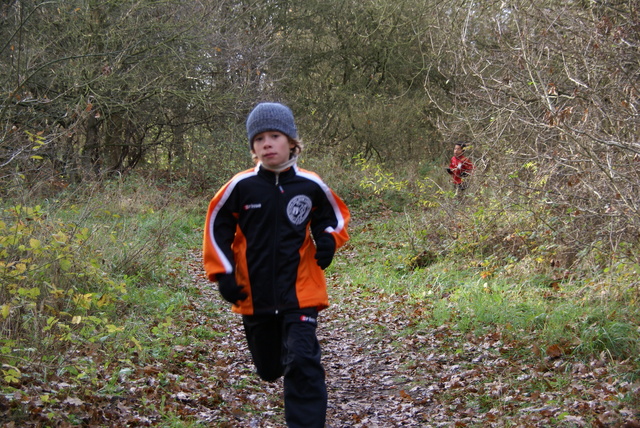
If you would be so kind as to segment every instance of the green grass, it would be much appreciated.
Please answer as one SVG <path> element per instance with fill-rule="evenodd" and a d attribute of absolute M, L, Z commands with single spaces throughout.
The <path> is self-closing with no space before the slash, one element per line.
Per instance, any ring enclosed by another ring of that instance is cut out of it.
<path fill-rule="evenodd" d="M 137 180 L 69 189 L 55 198 L 31 203 L 2 200 L 0 206 L 0 267 L 2 304 L 0 354 L 1 361 L 10 364 L 25 360 L 32 348 L 45 360 L 47 356 L 64 354 L 64 348 L 93 344 L 109 351 L 144 349 L 160 336 L 169 334 L 167 324 L 186 301 L 185 292 L 172 288 L 184 279 L 187 250 L 198 246 L 200 239 L 197 230 L 204 216 L 202 207 L 181 194 L 180 188 L 162 191 Z"/>
<path fill-rule="evenodd" d="M 499 329 L 508 340 L 522 340 L 522 346 L 530 349 L 533 342 L 543 352 L 556 344 L 567 354 L 579 359 L 597 358 L 601 353 L 618 360 L 631 359 L 640 371 L 640 337 L 637 327 L 640 323 L 640 310 L 634 300 L 633 288 L 627 285 L 631 277 L 628 266 L 593 273 L 592 266 L 574 267 L 569 275 L 545 264 L 554 253 L 539 252 L 540 246 L 515 254 L 513 248 L 486 255 L 488 226 L 481 223 L 482 233 L 475 233 L 474 226 L 467 223 L 465 227 L 450 222 L 445 211 L 416 210 L 415 214 L 406 211 L 386 214 L 373 221 L 369 213 L 365 224 L 358 223 L 358 213 L 354 214 L 355 223 L 352 229 L 352 239 L 346 252 L 350 254 L 351 262 L 334 266 L 351 286 L 360 289 L 362 293 L 380 293 L 403 296 L 408 303 L 428 308 L 428 314 L 422 322 L 433 326 L 448 325 L 461 332 L 479 335 Z M 411 265 L 415 255 L 425 250 L 435 251 L 439 256 L 424 267 Z M 479 210 L 471 204 L 461 208 L 460 218 L 477 216 L 480 211 L 484 220 L 487 216 L 486 209 Z M 510 219 L 513 228 L 522 226 L 521 221 L 531 221 L 532 217 L 525 213 L 518 213 Z M 502 230 L 501 235 L 511 236 Z M 473 242 L 473 236 L 481 241 Z M 501 217 L 510 215 L 502 212 Z"/>
<path fill-rule="evenodd" d="M 360 198 L 352 211 L 351 240 L 326 273 L 340 277 L 341 287 L 331 288 L 332 298 L 352 296 L 375 303 L 377 317 L 391 316 L 404 321 L 396 346 L 401 346 L 401 339 L 439 327 L 476 338 L 496 332 L 511 346 L 505 351 L 521 360 L 538 361 L 557 347 L 570 362 L 614 359 L 631 368 L 623 374 L 631 383 L 640 377 L 640 319 L 638 277 L 640 266 L 629 259 L 613 259 L 601 266 L 586 258 L 583 264 L 558 267 L 549 262 L 560 257 L 552 238 L 530 213 L 522 210 L 510 212 L 497 200 L 482 201 L 471 198 L 462 205 L 445 193 L 431 195 L 429 204 L 415 203 L 393 212 L 397 199 L 386 204 L 383 194 L 369 198 L 352 187 L 349 193 Z M 216 306 L 202 299 L 189 276 L 201 267 L 193 264 L 190 253 L 199 251 L 207 197 L 189 195 L 181 185 L 159 188 L 134 178 L 93 187 L 78 188 L 44 201 L 16 201 L 1 200 L 0 252 L 3 256 L 3 315 L 1 319 L 0 359 L 5 367 L 40 363 L 42 379 L 54 373 L 97 384 L 99 372 L 119 370 L 174 356 L 182 345 L 204 352 L 221 334 L 182 315 L 197 300 L 209 317 L 216 317 Z M 549 379 L 524 381 L 526 388 L 542 391 L 563 388 L 561 372 Z M 469 405 L 486 412 L 499 403 L 494 396 L 481 396 Z M 104 355 L 104 360 L 66 358 L 86 346 L 96 355 Z M 0 382 L 4 392 L 13 392 L 11 377 L 21 375 L 4 368 Z M 164 426 L 196 426 L 169 412 L 164 415 Z M 381 339 L 390 336 L 384 328 L 378 327 L 368 332 Z M 105 393 L 117 394 L 117 381 L 107 382 Z M 457 338 L 444 339 L 455 352 Z M 184 364 L 195 364 L 199 355 Z"/>

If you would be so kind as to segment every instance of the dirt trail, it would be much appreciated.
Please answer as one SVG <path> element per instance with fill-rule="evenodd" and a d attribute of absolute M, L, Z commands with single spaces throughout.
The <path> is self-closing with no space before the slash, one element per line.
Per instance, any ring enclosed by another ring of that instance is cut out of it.
<path fill-rule="evenodd" d="M 402 367 L 401 362 L 404 358 L 398 356 L 393 341 L 394 334 L 383 340 L 373 338 L 375 332 L 386 329 L 390 331 L 392 326 L 384 327 L 384 322 L 379 319 L 370 320 L 368 315 L 378 313 L 380 309 L 374 306 L 366 307 L 355 295 L 320 313 L 318 335 L 323 351 L 323 362 L 327 375 L 327 384 L 329 399 L 327 426 L 332 428 L 345 427 L 366 427 L 425 426 L 426 401 L 418 407 L 410 394 L 417 394 L 419 387 L 407 392 L 406 386 L 413 375 L 409 370 Z M 218 295 L 214 285 L 199 275 L 194 275 L 195 282 L 204 297 L 220 310 L 215 317 L 207 319 L 207 325 L 221 334 L 218 351 L 213 350 L 213 358 L 218 355 L 223 359 L 216 364 L 215 370 L 222 379 L 228 379 L 232 385 L 241 378 L 248 384 L 245 390 L 225 387 L 221 388 L 221 397 L 228 405 L 235 420 L 231 425 L 242 427 L 283 427 L 282 392 L 281 381 L 271 384 L 259 381 L 256 375 L 252 373 L 253 368 L 244 340 L 240 317 L 232 313 Z M 209 414 L 208 420 L 213 423 L 220 412 L 216 411 Z M 356 303 L 360 305 L 357 310 L 352 309 Z M 222 335 L 227 330 L 228 336 Z M 231 365 L 224 364 L 232 361 Z"/>
<path fill-rule="evenodd" d="M 320 314 L 318 335 L 322 346 L 329 396 L 327 426 L 331 428 L 422 427 L 540 427 L 555 426 L 578 427 L 635 427 L 640 414 L 626 398 L 631 390 L 640 391 L 637 385 L 619 380 L 614 367 L 602 360 L 586 364 L 566 361 L 561 358 L 541 360 L 533 365 L 519 360 L 517 345 L 505 343 L 499 331 L 479 337 L 457 333 L 446 327 L 426 327 L 422 321 L 428 314 L 424 308 L 407 306 L 402 297 L 375 293 L 349 294 L 336 288 L 341 286 L 338 278 L 330 278 L 329 283 L 332 306 Z M 228 306 L 222 302 L 212 284 L 199 274 L 196 280 L 198 287 L 215 308 L 216 315 L 205 322 L 220 334 L 210 357 L 219 380 L 220 406 L 209 413 L 211 425 L 246 427 L 284 427 L 281 381 L 271 384 L 260 381 L 255 374 L 245 344 L 239 316 L 230 313 Z"/>
<path fill-rule="evenodd" d="M 347 284 L 348 278 L 329 277 L 331 307 L 320 314 L 318 334 L 322 348 L 329 395 L 328 428 L 427 427 L 583 427 L 640 428 L 640 384 L 632 366 L 602 358 L 583 363 L 562 354 L 535 357 L 529 343 L 508 341 L 514 335 L 495 330 L 481 336 L 459 333 L 446 324 L 437 328 L 426 322 L 431 314 L 426 302 L 407 303 L 405 295 L 377 292 L 374 288 Z M 146 350 L 132 343 L 130 352 L 112 355 L 103 352 L 98 344 L 70 350 L 65 357 L 73 370 L 60 370 L 44 376 L 38 371 L 25 368 L 16 393 L 0 394 L 0 428 L 55 426 L 125 427 L 182 426 L 185 422 L 214 427 L 284 428 L 282 381 L 266 384 L 255 374 L 245 342 L 240 319 L 220 297 L 214 285 L 203 276 L 199 251 L 186 259 L 191 277 L 176 290 L 185 300 L 171 315 L 179 319 L 152 328 L 156 344 Z M 77 376 L 87 366 L 91 375 Z"/>
<path fill-rule="evenodd" d="M 427 426 L 428 413 L 434 404 L 427 398 L 431 395 L 424 387 L 411 385 L 416 366 L 411 353 L 406 353 L 397 347 L 395 330 L 402 326 L 394 324 L 388 325 L 392 318 L 386 320 L 378 314 L 379 308 L 363 306 L 361 298 L 359 310 L 356 301 L 345 304 L 336 304 L 326 311 L 321 321 L 319 336 L 323 349 L 323 360 L 326 369 L 329 398 L 328 422 L 331 427 L 368 427 Z M 419 403 L 412 397 L 420 396 Z"/>

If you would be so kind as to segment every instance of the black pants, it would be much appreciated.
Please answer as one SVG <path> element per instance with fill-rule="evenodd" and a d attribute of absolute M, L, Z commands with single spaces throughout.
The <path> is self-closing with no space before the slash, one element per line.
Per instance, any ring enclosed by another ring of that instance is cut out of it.
<path fill-rule="evenodd" d="M 265 315 L 243 316 L 243 322 L 250 351 L 259 376 L 264 380 L 272 382 L 284 375 L 284 394 L 285 416 L 288 427 L 295 428 L 303 428 L 324 427 L 327 407 L 327 394 L 325 380 L 325 373 L 320 360 L 321 352 L 316 333 L 318 311 L 312 308 L 283 312 L 277 315 Z"/>

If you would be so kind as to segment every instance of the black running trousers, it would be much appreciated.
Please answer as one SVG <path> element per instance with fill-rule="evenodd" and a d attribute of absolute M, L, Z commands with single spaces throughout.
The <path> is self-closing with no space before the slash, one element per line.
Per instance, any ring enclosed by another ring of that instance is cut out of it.
<path fill-rule="evenodd" d="M 327 394 L 324 369 L 321 363 L 321 350 L 316 334 L 318 311 L 314 308 L 291 310 L 275 315 L 259 315 L 243 316 L 243 323 L 250 352 L 258 374 L 263 380 L 273 382 L 283 375 L 285 418 L 289 428 L 320 428 L 325 426 L 327 403 Z"/>

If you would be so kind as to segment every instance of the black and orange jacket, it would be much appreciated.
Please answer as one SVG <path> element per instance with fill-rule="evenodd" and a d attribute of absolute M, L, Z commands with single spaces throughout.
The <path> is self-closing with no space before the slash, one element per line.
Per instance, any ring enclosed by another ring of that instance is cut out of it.
<path fill-rule="evenodd" d="M 218 274 L 235 273 L 237 282 L 249 296 L 231 309 L 245 315 L 262 314 L 274 314 L 284 310 L 313 307 L 321 310 L 329 306 L 324 273 L 315 261 L 315 246 L 311 238 L 324 233 L 332 234 L 338 249 L 349 239 L 347 230 L 350 214 L 345 204 L 315 173 L 294 166 L 280 173 L 275 173 L 260 166 L 237 174 L 219 190 L 210 202 L 204 228 L 203 251 L 203 261 L 208 280 L 215 281 Z"/>

